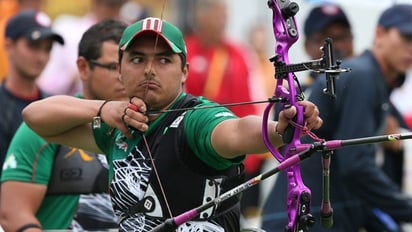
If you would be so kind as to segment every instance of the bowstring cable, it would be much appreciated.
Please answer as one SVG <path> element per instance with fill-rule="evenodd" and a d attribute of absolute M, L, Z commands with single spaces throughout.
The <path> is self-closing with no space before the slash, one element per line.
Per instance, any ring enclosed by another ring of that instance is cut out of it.
<path fill-rule="evenodd" d="M 142 137 L 147 151 L 151 162 L 152 167 L 159 185 L 161 193 L 163 197 L 170 217 L 173 217 L 173 215 L 169 204 L 161 181 L 160 176 L 156 167 L 148 142 L 144 133 L 142 133 Z M 146 103 L 148 91 L 149 89 L 149 82 L 152 77 L 148 78 L 146 76 L 147 80 L 147 82 L 144 94 L 143 101 Z M 166 3 L 166 0 L 163 0 L 161 12 L 161 16 L 160 18 L 163 23 L 163 15 Z M 156 55 L 157 46 L 159 38 L 159 34 L 156 34 L 156 37 L 154 47 L 154 54 Z M 153 76 L 153 62 L 150 63 L 149 71 L 149 75 Z"/>

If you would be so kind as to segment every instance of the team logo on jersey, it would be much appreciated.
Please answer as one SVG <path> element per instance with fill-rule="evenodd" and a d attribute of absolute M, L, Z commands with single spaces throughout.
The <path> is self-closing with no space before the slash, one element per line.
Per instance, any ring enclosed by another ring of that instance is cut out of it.
<path fill-rule="evenodd" d="M 234 116 L 233 113 L 227 112 L 220 112 L 216 114 L 215 113 L 215 117 L 229 117 Z"/>
<path fill-rule="evenodd" d="M 121 134 L 117 136 L 115 140 L 115 143 L 118 149 L 123 150 L 125 152 L 127 151 L 128 145 L 126 141 L 126 137 L 123 135 Z"/>
<path fill-rule="evenodd" d="M 5 170 L 9 168 L 13 168 L 13 169 L 17 167 L 17 162 L 14 154 L 11 154 L 5 161 L 3 165 L 2 169 Z"/>

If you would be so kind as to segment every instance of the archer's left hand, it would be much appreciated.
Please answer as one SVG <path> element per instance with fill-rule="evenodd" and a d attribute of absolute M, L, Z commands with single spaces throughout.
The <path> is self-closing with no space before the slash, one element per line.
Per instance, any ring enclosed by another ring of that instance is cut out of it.
<path fill-rule="evenodd" d="M 304 117 L 306 124 L 307 129 L 311 130 L 312 129 L 316 129 L 320 128 L 323 123 L 323 121 L 319 116 L 319 111 L 316 105 L 314 103 L 304 100 L 306 101 L 301 101 L 298 103 L 304 107 Z M 277 132 L 281 134 L 283 134 L 285 131 L 289 123 L 289 120 L 293 118 L 296 114 L 296 108 L 293 106 L 289 108 L 282 110 L 279 114 L 279 118 L 277 128 Z"/>

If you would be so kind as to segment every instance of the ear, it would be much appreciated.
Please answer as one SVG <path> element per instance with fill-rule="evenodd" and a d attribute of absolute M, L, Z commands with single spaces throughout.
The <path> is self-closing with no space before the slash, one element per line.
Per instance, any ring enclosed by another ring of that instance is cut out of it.
<path fill-rule="evenodd" d="M 388 42 L 384 39 L 384 38 L 387 33 L 388 33 L 388 29 L 385 28 L 379 25 L 378 25 L 375 30 L 374 41 L 374 46 L 379 47 L 383 46 L 381 45 L 386 43 Z"/>
<path fill-rule="evenodd" d="M 84 57 L 80 56 L 81 57 L 78 57 L 76 62 L 80 77 L 81 80 L 83 81 L 87 81 L 89 76 L 90 70 L 91 72 L 90 67 L 88 62 Z"/>
<path fill-rule="evenodd" d="M 4 49 L 8 52 L 6 53 L 10 53 L 10 49 L 12 49 L 14 42 L 13 40 L 9 38 L 5 38 L 4 45 Z"/>
<path fill-rule="evenodd" d="M 182 71 L 182 77 L 181 81 L 183 85 L 184 84 L 188 77 L 189 71 L 189 63 L 186 63 Z"/>
<path fill-rule="evenodd" d="M 121 64 L 119 63 L 116 64 L 118 76 L 119 81 L 122 82 L 121 68 Z"/>

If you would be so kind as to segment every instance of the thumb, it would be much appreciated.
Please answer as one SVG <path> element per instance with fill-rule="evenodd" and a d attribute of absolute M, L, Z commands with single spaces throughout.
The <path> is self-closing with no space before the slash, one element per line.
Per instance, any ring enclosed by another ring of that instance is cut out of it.
<path fill-rule="evenodd" d="M 292 107 L 282 110 L 279 114 L 278 124 L 277 125 L 276 129 L 279 134 L 283 135 L 289 123 L 289 120 L 293 118 L 296 114 L 296 109 L 293 105 Z"/>

